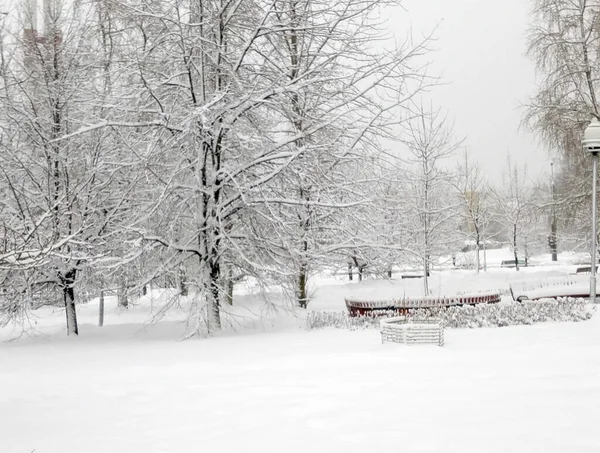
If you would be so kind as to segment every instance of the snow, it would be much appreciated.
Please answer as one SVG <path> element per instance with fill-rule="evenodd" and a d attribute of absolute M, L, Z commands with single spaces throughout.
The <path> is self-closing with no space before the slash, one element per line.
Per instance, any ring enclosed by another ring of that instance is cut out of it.
<path fill-rule="evenodd" d="M 591 260 L 589 253 L 581 252 L 561 252 L 558 256 L 558 262 L 551 262 L 551 254 L 537 255 L 529 258 L 528 264 L 532 266 L 543 266 L 570 265 L 575 269 L 578 265 L 585 264 L 589 264 Z M 480 251 L 480 264 L 483 268 L 485 254 L 485 261 L 488 267 L 500 267 L 503 261 L 510 261 L 514 260 L 514 254 L 512 250 L 508 245 L 504 247 Z M 456 266 L 468 266 L 473 267 L 476 262 L 476 251 L 472 251 L 457 253 L 455 256 Z M 444 265 L 452 262 L 452 257 L 447 256 L 440 259 L 440 264 Z M 519 261 L 524 259 L 520 251 L 519 256 Z"/>
<path fill-rule="evenodd" d="M 349 331 L 332 329 L 308 331 L 302 328 L 302 314 L 280 314 L 262 322 L 255 296 L 237 294 L 236 303 L 243 302 L 247 323 L 213 338 L 191 341 L 176 341 L 185 329 L 182 313 L 175 312 L 154 328 L 140 331 L 141 324 L 156 308 L 164 294 L 143 300 L 126 312 L 118 311 L 112 298 L 107 299 L 106 326 L 96 328 L 96 301 L 80 306 L 81 337 L 64 338 L 62 311 L 45 308 L 36 315 L 39 335 L 0 345 L 0 453 L 106 453 L 230 451 L 291 452 L 474 452 L 600 452 L 600 437 L 596 432 L 600 412 L 600 316 L 582 323 L 553 323 L 514 327 L 475 329 L 446 329 L 444 346 L 410 346 L 381 342 L 378 330 Z M 311 309 L 343 309 L 343 295 L 358 289 L 375 294 L 389 289 L 419 291 L 419 281 L 369 281 L 349 284 L 332 276 L 317 280 Z M 502 268 L 478 277 L 466 271 L 434 273 L 433 280 L 455 292 L 493 285 L 499 287 L 524 276 Z M 535 277 L 569 273 L 557 267 L 527 273 Z M 0 334 L 5 339 L 11 333 L 4 329 Z"/>

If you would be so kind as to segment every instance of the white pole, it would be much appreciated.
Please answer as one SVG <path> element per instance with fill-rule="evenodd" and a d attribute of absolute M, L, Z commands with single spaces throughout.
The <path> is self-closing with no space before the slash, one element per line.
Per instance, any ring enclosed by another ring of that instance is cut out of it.
<path fill-rule="evenodd" d="M 597 238 L 597 172 L 598 152 L 594 152 L 592 155 L 593 164 L 592 199 L 592 238 L 591 261 L 590 290 L 590 300 L 592 303 L 596 303 L 596 260 Z"/>

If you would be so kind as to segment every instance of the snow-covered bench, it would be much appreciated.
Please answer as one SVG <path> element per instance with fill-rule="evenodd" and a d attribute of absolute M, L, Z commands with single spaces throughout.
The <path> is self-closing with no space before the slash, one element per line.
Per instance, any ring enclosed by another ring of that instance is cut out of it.
<path fill-rule="evenodd" d="M 575 298 L 589 298 L 590 294 L 590 284 L 589 277 L 579 274 L 566 277 L 539 279 L 541 280 L 530 280 L 512 283 L 509 287 L 514 301 L 535 300 L 546 298 L 570 297 Z"/>
<path fill-rule="evenodd" d="M 432 318 L 414 321 L 406 317 L 394 317 L 385 319 L 380 321 L 380 330 L 382 343 L 387 342 L 393 342 L 410 345 L 413 344 L 436 344 L 440 346 L 444 346 L 444 327 L 442 321 L 436 318 Z"/>

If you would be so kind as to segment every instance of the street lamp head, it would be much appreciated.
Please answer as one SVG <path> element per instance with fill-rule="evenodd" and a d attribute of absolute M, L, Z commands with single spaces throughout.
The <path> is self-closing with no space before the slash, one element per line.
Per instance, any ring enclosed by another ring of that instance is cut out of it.
<path fill-rule="evenodd" d="M 584 132 L 584 136 L 582 141 L 583 149 L 589 152 L 594 155 L 598 154 L 600 151 L 600 123 L 597 118 L 593 118 L 591 122 L 585 130 Z"/>

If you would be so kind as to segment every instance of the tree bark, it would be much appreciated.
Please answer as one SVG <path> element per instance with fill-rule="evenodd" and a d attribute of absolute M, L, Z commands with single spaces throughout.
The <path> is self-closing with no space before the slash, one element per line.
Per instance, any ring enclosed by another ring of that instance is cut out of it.
<path fill-rule="evenodd" d="M 63 275 L 60 278 L 62 285 L 63 297 L 65 308 L 67 327 L 67 335 L 78 335 L 78 326 L 75 303 L 74 283 L 77 271 L 76 269 L 71 269 Z"/>
<path fill-rule="evenodd" d="M 104 291 L 100 291 L 99 308 L 99 321 L 98 323 L 99 327 L 102 327 L 104 322 Z"/>
<path fill-rule="evenodd" d="M 429 272 L 429 261 L 427 256 L 424 260 L 424 274 L 423 278 L 424 286 L 424 296 L 428 296 L 429 294 L 429 286 L 428 282 Z"/>
<path fill-rule="evenodd" d="M 228 279 L 226 284 L 227 286 L 227 291 L 226 298 L 227 302 L 229 305 L 233 305 L 233 296 L 234 284 L 233 280 L 230 275 Z"/>
<path fill-rule="evenodd" d="M 127 289 L 126 285 L 124 281 L 122 281 L 118 290 L 118 296 L 117 294 L 118 302 L 118 306 L 124 308 L 128 308 L 128 298 Z"/>
<path fill-rule="evenodd" d="M 181 265 L 178 270 L 178 294 L 181 296 L 188 296 L 188 289 L 186 277 L 185 270 Z"/>
<path fill-rule="evenodd" d="M 480 236 L 478 232 L 476 234 L 476 273 L 479 274 L 480 270 Z"/>
<path fill-rule="evenodd" d="M 363 264 L 363 265 L 358 266 L 358 277 L 360 282 L 364 281 L 363 280 L 364 272 L 364 268 L 365 270 L 366 265 Z"/>
<path fill-rule="evenodd" d="M 519 271 L 518 253 L 517 250 L 517 227 L 516 223 L 514 224 L 513 225 L 513 250 L 514 254 L 515 264 L 516 271 Z"/>
<path fill-rule="evenodd" d="M 555 217 L 552 221 L 551 226 L 550 244 L 551 254 L 551 260 L 554 262 L 558 261 L 557 260 L 557 225 Z"/>
<path fill-rule="evenodd" d="M 220 265 L 215 256 L 214 260 L 209 260 L 209 277 L 210 285 L 207 297 L 208 307 L 208 324 L 207 326 L 209 334 L 217 330 L 221 330 L 220 307 L 220 299 L 221 295 L 220 280 Z"/>
<path fill-rule="evenodd" d="M 301 263 L 298 278 L 298 286 L 297 291 L 298 303 L 301 308 L 307 308 L 308 299 L 307 294 L 307 267 L 305 263 Z"/>

